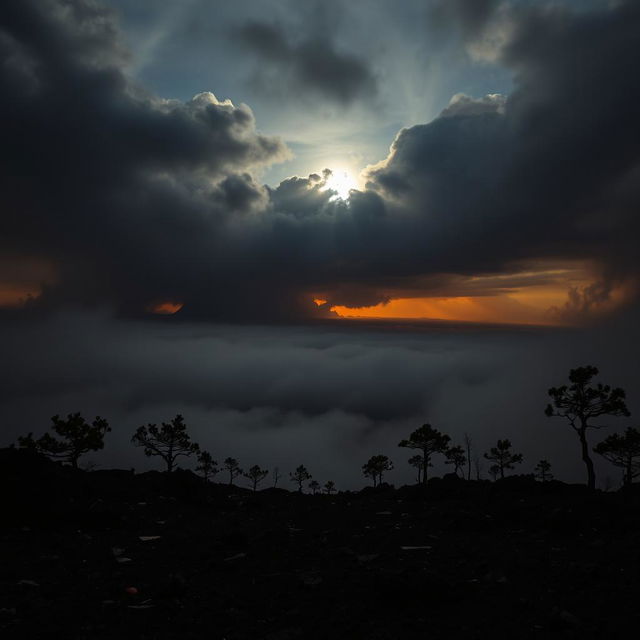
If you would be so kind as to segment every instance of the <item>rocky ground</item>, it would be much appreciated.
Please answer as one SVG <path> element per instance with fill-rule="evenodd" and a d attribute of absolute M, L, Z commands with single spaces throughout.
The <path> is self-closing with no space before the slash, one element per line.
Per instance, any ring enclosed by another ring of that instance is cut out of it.
<path fill-rule="evenodd" d="M 640 628 L 640 494 L 632 491 L 589 495 L 584 488 L 517 477 L 494 483 L 433 479 L 426 491 L 419 487 L 368 489 L 360 492 L 313 496 L 272 489 L 257 492 L 204 482 L 189 472 L 136 474 L 124 471 L 75 471 L 22 451 L 1 450 L 0 463 L 4 521 L 1 532 L 0 628 L 3 638 L 168 638 L 221 640 L 323 638 L 375 639 L 416 638 L 626 638 Z"/>

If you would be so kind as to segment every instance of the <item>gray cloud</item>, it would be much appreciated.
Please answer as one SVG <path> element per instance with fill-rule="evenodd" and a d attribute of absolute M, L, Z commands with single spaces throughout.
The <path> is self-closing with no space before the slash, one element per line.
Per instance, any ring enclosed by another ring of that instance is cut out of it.
<path fill-rule="evenodd" d="M 61 283 L 45 292 L 42 303 L 63 299 L 91 301 L 120 299 L 115 303 L 140 309 L 157 298 L 179 297 L 186 283 L 201 280 L 202 270 L 214 270 L 219 240 L 216 230 L 224 227 L 230 215 L 253 210 L 267 193 L 245 171 L 285 158 L 288 152 L 281 140 L 256 133 L 252 111 L 245 105 L 236 106 L 205 91 L 186 103 L 154 97 L 127 79 L 122 61 L 121 46 L 109 12 L 94 10 L 94 4 L 78 0 L 68 3 L 10 2 L 3 8 L 3 70 L 0 77 L 4 99 L 0 105 L 4 139 L 1 153 L 4 229 L 1 245 L 6 252 L 43 255 L 53 261 Z"/>
<path fill-rule="evenodd" d="M 534 10 L 519 14 L 510 40 L 501 53 L 503 63 L 515 71 L 515 90 L 508 98 L 455 96 L 442 115 L 431 122 L 401 130 L 386 161 L 371 171 L 369 188 L 342 202 L 326 189 L 325 176 L 291 177 L 275 188 L 263 187 L 254 173 L 288 153 L 281 141 L 258 133 L 250 107 L 220 101 L 207 91 L 186 102 L 161 99 L 138 86 L 126 74 L 127 56 L 110 15 L 84 0 L 7 3 L 2 30 L 2 95 L 3 146 L 0 155 L 4 231 L 0 246 L 16 260 L 47 259 L 54 274 L 33 309 L 71 303 L 110 305 L 132 316 L 165 299 L 184 302 L 183 317 L 236 321 L 279 321 L 328 313 L 312 304 L 311 295 L 322 292 L 334 304 L 366 305 L 388 300 L 394 291 L 442 293 L 468 275 L 514 274 L 540 259 L 589 259 L 612 281 L 637 277 L 637 192 L 633 178 L 640 163 L 637 105 L 640 90 L 634 72 L 639 57 L 635 43 L 640 11 L 633 5 L 580 13 Z M 266 51 L 292 50 L 293 45 L 277 27 L 254 28 L 253 39 Z"/>
<path fill-rule="evenodd" d="M 348 105 L 358 98 L 370 99 L 376 95 L 376 79 L 365 61 L 351 54 L 337 50 L 329 35 L 323 33 L 313 34 L 301 40 L 292 40 L 280 26 L 260 22 L 250 22 L 235 31 L 239 41 L 257 56 L 259 65 L 253 80 L 254 85 L 264 93 L 275 96 L 286 96 L 294 99 L 300 93 L 311 93 L 315 99 L 334 101 L 342 105 Z"/>
<path fill-rule="evenodd" d="M 549 311 L 560 319 L 573 324 L 588 321 L 601 310 L 606 308 L 607 304 L 611 302 L 614 292 L 615 281 L 605 279 L 601 279 L 583 287 L 573 286 L 569 288 L 566 302 L 561 307 L 553 306 Z"/>
<path fill-rule="evenodd" d="M 496 9 L 500 5 L 500 0 L 445 0 L 435 2 L 430 8 L 431 28 L 434 32 L 438 30 L 449 30 L 453 27 L 459 27 L 465 38 L 475 38 L 487 25 L 493 16 Z"/>
<path fill-rule="evenodd" d="M 460 93 L 453 96 L 450 101 L 448 106 L 441 112 L 440 117 L 467 116 L 479 116 L 483 114 L 503 114 L 506 101 L 505 97 L 499 94 L 490 94 L 478 99 Z"/>
<path fill-rule="evenodd" d="M 516 88 L 505 102 L 489 97 L 476 101 L 459 97 L 434 122 L 405 129 L 398 135 L 386 165 L 371 172 L 371 186 L 408 213 L 425 212 L 415 223 L 432 267 L 457 271 L 503 268 L 508 261 L 536 256 L 592 258 L 608 266 L 625 262 L 629 275 L 637 276 L 636 250 L 623 238 L 633 229 L 637 233 L 637 219 L 633 219 L 613 198 L 613 187 L 640 162 L 640 149 L 637 144 L 639 123 L 634 105 L 640 97 L 640 86 L 631 77 L 639 56 L 634 42 L 640 20 L 638 6 L 627 5 L 618 9 L 584 13 L 531 11 L 521 18 L 512 40 L 503 53 L 503 61 L 516 71 Z"/>

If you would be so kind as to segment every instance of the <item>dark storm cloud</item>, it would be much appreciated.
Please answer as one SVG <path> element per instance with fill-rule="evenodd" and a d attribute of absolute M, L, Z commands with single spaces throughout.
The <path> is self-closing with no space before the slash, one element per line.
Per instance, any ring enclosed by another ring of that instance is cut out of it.
<path fill-rule="evenodd" d="M 431 28 L 433 32 L 449 30 L 453 27 L 459 26 L 465 38 L 473 38 L 488 24 L 495 10 L 500 5 L 500 0 L 445 0 L 437 2 L 430 8 Z"/>
<path fill-rule="evenodd" d="M 3 124 L 0 185 L 3 193 L 3 249 L 48 257 L 55 263 L 61 284 L 44 295 L 44 302 L 62 298 L 81 300 L 119 299 L 126 306 L 178 295 L 208 271 L 210 296 L 216 297 L 215 264 L 219 241 L 215 230 L 223 226 L 229 214 L 251 211 L 266 193 L 245 171 L 284 158 L 288 153 L 281 140 L 257 134 L 252 111 L 245 105 L 235 106 L 204 91 L 185 103 L 153 97 L 127 79 L 124 50 L 109 13 L 86 1 L 48 2 L 5 2 L 0 35 L 2 57 L 0 118 Z"/>
<path fill-rule="evenodd" d="M 444 292 L 463 275 L 514 272 L 541 259 L 588 259 L 598 264 L 605 282 L 637 275 L 638 192 L 634 178 L 640 165 L 637 74 L 640 9 L 636 4 L 577 14 L 564 10 L 531 10 L 513 13 L 511 36 L 499 58 L 515 72 L 515 90 L 508 98 L 455 96 L 438 119 L 400 131 L 388 159 L 371 171 L 369 188 L 342 202 L 326 189 L 327 174 L 288 178 L 275 188 L 263 187 L 254 172 L 288 153 L 280 141 L 256 132 L 252 111 L 204 92 L 185 102 L 163 99 L 145 91 L 126 76 L 127 55 L 110 14 L 85 0 L 35 2 L 5 2 L 0 33 L 3 144 L 0 150 L 3 232 L 0 246 L 14 258 L 48 260 L 55 277 L 36 306 L 55 306 L 67 301 L 111 305 L 127 313 L 137 313 L 162 300 L 184 301 L 183 316 L 240 321 L 282 320 L 313 314 L 312 294 L 325 296 L 331 303 L 368 305 L 387 300 L 394 291 Z M 277 27 L 245 26 L 245 36 L 274 60 L 285 51 L 300 53 L 307 40 L 291 41 Z M 491 15 L 475 22 L 489 28 Z"/>
<path fill-rule="evenodd" d="M 637 37 L 640 27 L 640 7 L 628 5 L 615 9 L 575 15 L 565 10 L 530 11 L 518 17 L 514 35 L 502 53 L 502 61 L 515 71 L 515 89 L 505 102 L 493 96 L 476 101 L 458 96 L 439 118 L 428 124 L 408 128 L 398 135 L 386 165 L 372 172 L 370 186 L 408 212 L 425 212 L 416 223 L 430 267 L 459 272 L 498 268 L 508 262 L 535 256 L 594 258 L 607 270 L 624 261 L 632 276 L 637 274 L 637 251 L 628 238 L 638 235 L 638 218 L 619 205 L 613 192 L 640 163 L 640 123 L 635 105 L 640 97 L 640 84 L 633 73 L 639 61 Z"/>
<path fill-rule="evenodd" d="M 330 100 L 343 105 L 349 104 L 358 98 L 370 99 L 376 94 L 376 79 L 364 60 L 348 53 L 337 50 L 329 35 L 323 33 L 315 34 L 301 40 L 292 39 L 280 26 L 259 22 L 249 22 L 235 32 L 237 40 L 255 54 L 259 65 L 254 78 L 254 85 L 262 91 L 271 95 L 284 95 L 294 99 L 298 94 L 311 92 L 315 99 Z"/>

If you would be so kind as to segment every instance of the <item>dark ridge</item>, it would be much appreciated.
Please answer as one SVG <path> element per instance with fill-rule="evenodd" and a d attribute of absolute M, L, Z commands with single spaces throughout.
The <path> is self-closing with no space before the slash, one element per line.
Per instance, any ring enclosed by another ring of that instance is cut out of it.
<path fill-rule="evenodd" d="M 388 485 L 332 495 L 312 495 L 272 488 L 255 492 L 230 485 L 207 483 L 189 471 L 135 473 L 123 470 L 81 471 L 24 450 L 0 449 L 0 484 L 3 488 L 2 565 L 0 584 L 0 629 L 7 638 L 216 638 L 285 640 L 295 638 L 423 638 L 490 638 L 498 627 L 519 638 L 617 638 L 634 622 L 640 577 L 637 571 L 640 523 L 640 492 L 635 485 L 611 494 L 557 482 L 536 482 L 532 476 L 510 476 L 496 482 L 463 480 L 452 475 L 430 479 L 426 487 Z"/>

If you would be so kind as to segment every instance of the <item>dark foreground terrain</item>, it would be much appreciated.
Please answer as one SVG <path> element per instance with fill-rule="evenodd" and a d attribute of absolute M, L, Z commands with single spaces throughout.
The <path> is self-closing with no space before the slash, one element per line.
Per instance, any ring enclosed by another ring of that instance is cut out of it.
<path fill-rule="evenodd" d="M 328 496 L 312 496 L 271 489 L 255 493 L 218 484 L 206 485 L 190 472 L 133 474 L 125 471 L 75 471 L 22 451 L 1 450 L 0 460 L 3 512 L 0 577 L 0 632 L 4 638 L 168 638 L 217 640 L 323 638 L 383 639 L 402 638 L 633 638 L 640 628 L 640 495 L 632 491 L 590 496 L 580 487 L 516 477 L 496 483 L 432 480 L 426 492 L 419 487 L 387 488 Z"/>

